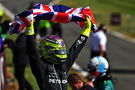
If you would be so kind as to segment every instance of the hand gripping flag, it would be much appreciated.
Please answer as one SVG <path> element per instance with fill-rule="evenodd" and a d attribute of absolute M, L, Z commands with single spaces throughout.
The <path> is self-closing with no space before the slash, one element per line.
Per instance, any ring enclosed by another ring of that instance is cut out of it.
<path fill-rule="evenodd" d="M 30 25 L 31 19 L 32 16 L 35 20 L 35 22 L 40 20 L 42 19 L 51 21 L 55 22 L 64 23 L 75 22 L 79 24 L 80 26 L 80 27 L 84 28 L 85 26 L 84 21 L 86 21 L 86 18 L 84 17 L 88 16 L 91 20 L 92 24 L 92 30 L 95 32 L 97 28 L 96 26 L 94 17 L 89 7 L 72 8 L 62 5 L 54 5 L 50 6 L 43 4 L 39 4 L 35 5 L 33 9 L 27 10 L 23 12 L 16 15 L 15 15 L 13 23 L 12 21 L 9 26 L 10 30 L 10 34 L 15 33 L 23 32 L 23 31 L 25 27 Z"/>

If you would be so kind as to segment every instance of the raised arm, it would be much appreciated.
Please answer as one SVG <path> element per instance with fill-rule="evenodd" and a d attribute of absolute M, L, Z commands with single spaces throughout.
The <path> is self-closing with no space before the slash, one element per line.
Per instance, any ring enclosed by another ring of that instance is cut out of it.
<path fill-rule="evenodd" d="M 27 49 L 29 56 L 31 69 L 33 74 L 35 77 L 38 83 L 39 87 L 43 87 L 44 85 L 43 86 L 44 78 L 43 80 L 44 76 L 44 73 L 46 70 L 46 66 L 40 58 L 40 54 L 37 49 L 34 36 L 34 29 L 33 20 L 30 24 L 30 26 L 26 27 L 25 36 L 26 34 Z M 44 72 L 43 71 L 42 69 L 44 68 Z"/>
<path fill-rule="evenodd" d="M 26 41 L 27 45 L 26 43 L 27 47 L 27 51 L 29 55 L 30 59 L 30 61 L 34 62 L 36 65 L 36 61 L 37 63 L 40 58 L 40 55 L 37 49 L 35 40 L 34 35 L 35 34 L 34 31 L 34 27 L 33 20 L 32 20 L 29 26 L 26 27 L 25 36 L 26 34 Z"/>
<path fill-rule="evenodd" d="M 70 67 L 74 64 L 75 60 L 84 46 L 86 42 L 88 37 L 90 36 L 91 28 L 91 22 L 89 18 L 87 16 L 86 18 L 86 22 L 85 20 L 86 27 L 83 31 L 80 36 L 74 43 L 71 47 L 68 52 L 68 59 L 69 59 L 67 63 L 67 68 L 70 69 Z"/>

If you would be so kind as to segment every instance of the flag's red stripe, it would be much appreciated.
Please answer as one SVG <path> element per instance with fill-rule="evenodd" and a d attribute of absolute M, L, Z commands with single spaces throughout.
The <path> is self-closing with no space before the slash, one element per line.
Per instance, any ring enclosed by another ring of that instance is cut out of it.
<path fill-rule="evenodd" d="M 55 20 L 62 23 L 67 23 L 68 22 L 68 18 L 69 18 L 68 14 L 64 13 L 58 12 L 56 17 Z"/>
<path fill-rule="evenodd" d="M 20 17 L 23 22 L 24 22 L 27 27 L 28 25 L 29 27 L 30 23 L 28 19 L 24 17 Z"/>
<path fill-rule="evenodd" d="M 47 6 L 43 4 L 42 5 L 44 10 L 46 11 L 50 11 L 51 13 L 51 9 Z"/>

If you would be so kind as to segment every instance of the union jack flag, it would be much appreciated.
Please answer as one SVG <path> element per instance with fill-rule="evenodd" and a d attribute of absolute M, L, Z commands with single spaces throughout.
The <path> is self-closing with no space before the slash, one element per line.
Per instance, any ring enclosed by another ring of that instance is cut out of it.
<path fill-rule="evenodd" d="M 42 19 L 51 21 L 55 22 L 64 23 L 75 22 L 79 24 L 80 26 L 80 27 L 84 28 L 85 26 L 84 21 L 86 21 L 86 16 L 87 16 L 91 19 L 92 25 L 92 30 L 95 32 L 97 28 L 96 26 L 94 17 L 89 7 L 72 8 L 62 5 L 54 5 L 50 6 L 43 4 L 39 4 L 35 5 L 33 9 L 27 10 L 23 12 L 16 15 L 15 14 L 14 21 L 10 23 L 10 34 L 14 33 L 18 33 L 23 31 L 26 26 L 29 26 L 32 19 L 30 18 L 32 17 L 36 20 L 34 21 L 38 21 Z"/>

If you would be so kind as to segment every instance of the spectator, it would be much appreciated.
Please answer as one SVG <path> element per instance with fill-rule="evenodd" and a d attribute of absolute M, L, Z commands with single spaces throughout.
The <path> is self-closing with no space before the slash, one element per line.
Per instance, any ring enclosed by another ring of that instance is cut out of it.
<path fill-rule="evenodd" d="M 6 80 L 6 59 L 5 61 L 6 57 L 5 59 L 4 47 L 5 48 L 8 46 L 6 45 L 8 44 L 4 43 L 5 37 L 4 39 L 2 33 L 4 30 L 3 23 L 2 22 L 4 14 L 4 10 L 2 9 L 0 9 L 0 90 L 5 90 L 7 85 Z"/>
<path fill-rule="evenodd" d="M 52 35 L 57 35 L 61 37 L 62 37 L 62 32 L 63 34 L 62 29 L 61 23 L 56 22 L 52 22 Z"/>
<path fill-rule="evenodd" d="M 9 74 L 10 73 L 11 76 L 12 74 L 7 69 L 6 61 L 6 57 L 5 52 L 4 53 L 5 48 L 10 47 L 8 48 L 13 48 L 13 41 L 12 40 L 7 38 L 7 33 L 9 29 L 8 26 L 9 28 L 9 22 L 11 21 L 7 20 L 3 20 L 4 12 L 1 8 L 0 11 L 0 90 L 8 90 L 9 88 L 9 80 L 11 79 L 8 78 Z M 12 78 L 12 81 L 14 81 L 14 78 Z M 16 90 L 15 88 L 14 90 Z"/>
<path fill-rule="evenodd" d="M 94 83 L 94 87 L 98 90 L 114 90 L 113 84 L 111 78 L 109 73 L 108 75 L 108 70 L 109 66 L 108 62 L 104 57 L 100 56 L 95 56 L 97 57 L 94 57 L 90 60 L 88 64 L 88 69 L 91 76 L 92 74 L 94 82 L 92 83 Z"/>
<path fill-rule="evenodd" d="M 53 35 L 41 38 L 41 41 L 39 45 L 39 49 L 37 49 L 37 48 L 34 37 L 34 26 L 32 21 L 30 25 L 30 26 L 27 27 L 25 32 L 26 36 L 27 44 L 27 48 L 30 60 L 30 64 L 32 71 L 32 72 L 36 79 L 39 86 L 40 90 L 67 90 L 67 74 L 69 70 L 74 63 L 77 57 L 81 51 L 85 44 L 90 33 L 91 29 L 91 23 L 89 18 L 87 16 L 86 26 L 87 26 L 80 35 L 79 37 L 72 46 L 67 53 L 66 48 L 64 42 L 59 36 Z"/>
<path fill-rule="evenodd" d="M 107 42 L 106 29 L 104 28 L 104 24 L 101 24 L 98 28 L 98 32 L 92 34 L 91 39 L 91 58 L 95 57 L 96 56 L 102 56 L 106 58 L 107 60 L 106 48 Z"/>
<path fill-rule="evenodd" d="M 95 88 L 84 82 L 78 74 L 74 73 L 72 74 L 70 74 L 68 78 L 68 82 L 72 89 L 73 90 L 97 90 Z"/>
<path fill-rule="evenodd" d="M 9 42 L 13 42 L 11 40 L 7 39 L 6 38 L 3 42 L 3 39 L 0 35 L 0 82 L 1 86 L 0 84 L 0 90 L 5 90 L 7 87 L 7 80 L 6 75 L 7 77 L 7 72 L 6 67 L 7 69 L 6 62 L 6 56 L 4 50 L 5 48 L 10 47 L 11 43 Z"/>
<path fill-rule="evenodd" d="M 26 38 L 25 34 L 21 33 L 17 38 L 14 46 L 13 53 L 13 57 L 14 67 L 15 77 L 17 78 L 19 85 L 19 90 L 26 90 L 24 89 L 29 90 L 33 90 L 33 89 L 29 82 L 26 80 L 25 75 L 25 71 L 26 67 L 29 63 L 29 59 L 26 51 Z"/>
<path fill-rule="evenodd" d="M 40 28 L 39 33 L 41 37 L 42 37 L 47 35 L 48 31 L 51 27 L 50 21 L 46 20 L 40 20 L 39 23 L 39 30 Z"/>
<path fill-rule="evenodd" d="M 0 39 L 0 90 L 5 90 L 6 86 L 6 68 L 5 55 L 3 51 L 3 42 L 1 36 Z"/>

